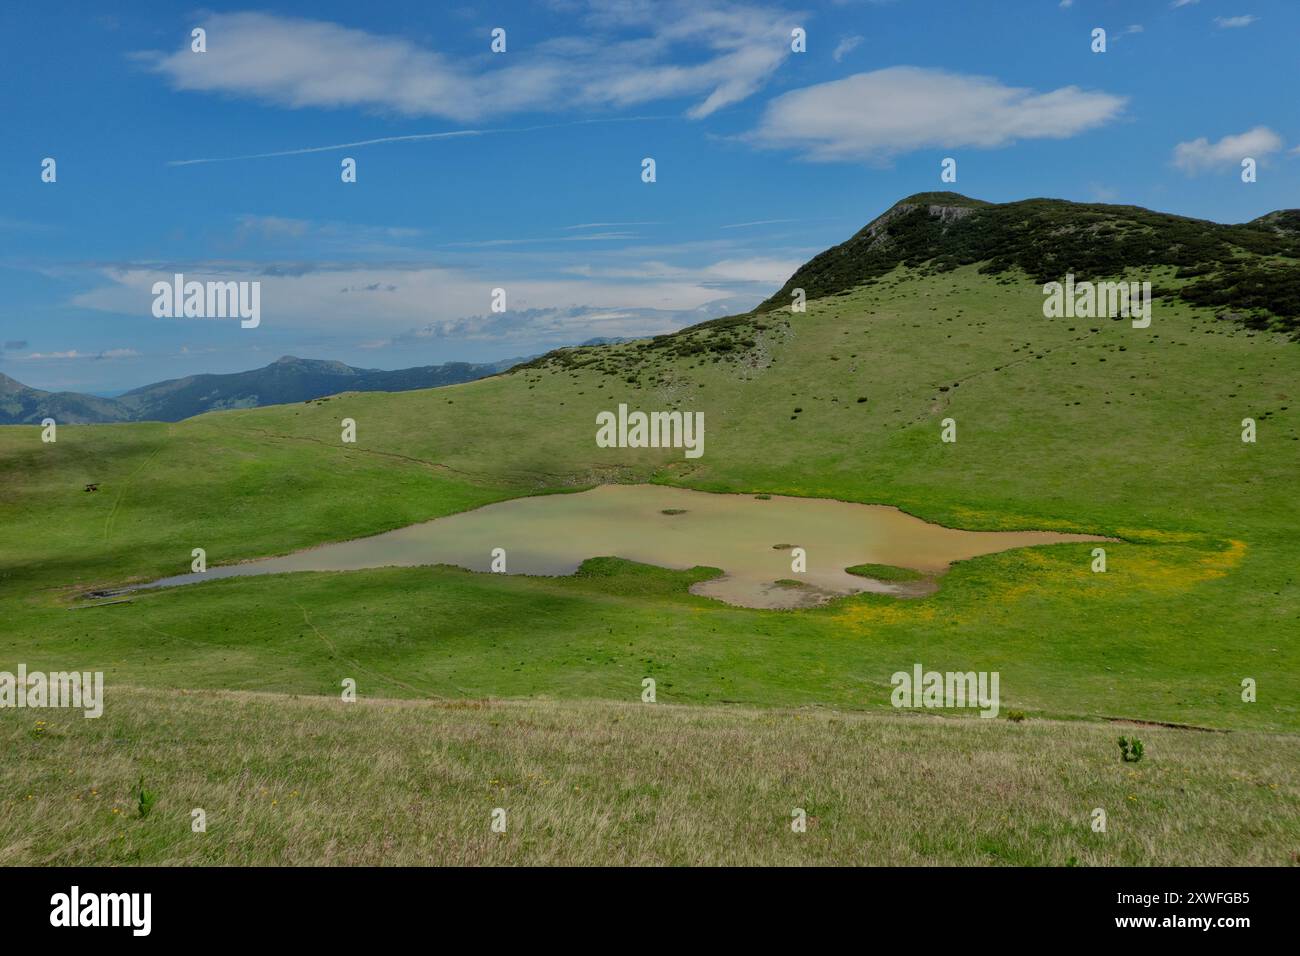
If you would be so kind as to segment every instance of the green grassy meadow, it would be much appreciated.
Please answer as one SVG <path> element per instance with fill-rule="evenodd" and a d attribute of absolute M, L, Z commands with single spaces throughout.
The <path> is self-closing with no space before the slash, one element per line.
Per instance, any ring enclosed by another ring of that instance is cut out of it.
<path fill-rule="evenodd" d="M 1114 725 L 847 714 L 823 709 L 733 708 L 585 701 L 341 701 L 239 692 L 170 692 L 121 688 L 98 721 L 60 710 L 0 723 L 0 852 L 6 862 L 75 865 L 497 865 L 1288 865 L 1300 844 L 1300 744 L 1294 736 L 1137 728 L 1148 755 L 1137 765 L 1120 762 Z M 137 788 L 141 780 L 157 802 L 141 818 Z M 194 833 L 192 810 L 204 810 L 206 832 Z M 492 831 L 492 813 L 504 809 L 505 832 Z M 796 808 L 807 815 L 804 833 L 791 829 Z M 1104 834 L 1091 826 L 1097 808 L 1107 815 Z"/>
<path fill-rule="evenodd" d="M 809 302 L 806 314 L 764 313 L 680 333 L 670 350 L 657 340 L 577 350 L 491 379 L 421 392 L 348 394 L 297 405 L 214 413 L 178 423 L 60 427 L 53 445 L 33 425 L 0 429 L 0 669 L 104 670 L 106 718 L 69 724 L 59 747 L 112 761 L 114 781 L 145 766 L 187 795 L 205 779 L 197 756 L 161 744 L 177 729 L 284 722 L 287 738 L 234 742 L 205 777 L 233 806 L 252 792 L 225 779 L 246 758 L 250 779 L 290 785 L 272 755 L 295 740 L 310 763 L 317 717 L 340 732 L 333 752 L 359 776 L 374 733 L 412 769 L 411 732 L 461 742 L 441 787 L 463 779 L 451 819 L 477 820 L 488 779 L 524 767 L 609 794 L 651 786 L 650 762 L 600 767 L 601 754 L 579 759 L 542 732 L 477 754 L 485 714 L 553 727 L 627 715 L 638 746 L 653 752 L 661 718 L 697 746 L 751 748 L 767 707 L 782 727 L 808 707 L 841 782 L 826 795 L 832 838 L 791 848 L 780 829 L 792 792 L 749 810 L 744 795 L 778 778 L 747 775 L 717 808 L 733 822 L 703 836 L 675 823 L 642 843 L 624 813 L 673 816 L 690 796 L 665 784 L 602 812 L 585 796 L 564 824 L 553 800 L 543 814 L 552 838 L 596 815 L 614 834 L 603 844 L 586 830 L 559 849 L 524 831 L 492 844 L 486 831 L 426 858 L 451 862 L 724 862 L 729 846 L 747 862 L 1286 862 L 1297 846 L 1295 743 L 1300 727 L 1300 547 L 1296 477 L 1300 472 L 1300 347 L 1280 334 L 1244 329 L 1177 300 L 1158 299 L 1149 330 L 1112 320 L 1044 319 L 1037 285 L 962 268 L 934 276 L 898 269 L 874 285 Z M 235 579 L 128 595 L 129 603 L 86 608 L 88 591 L 187 572 L 196 546 L 213 566 L 374 533 L 516 496 L 579 490 L 604 481 L 654 481 L 709 491 L 813 496 L 894 505 L 925 519 L 961 528 L 1062 530 L 1110 535 L 1106 574 L 1093 574 L 1088 543 L 1009 551 L 957 564 L 923 600 L 862 595 L 806 611 L 750 611 L 689 594 L 687 587 L 716 570 L 666 571 L 598 555 L 570 579 L 488 575 L 441 567 Z M 373 827 L 396 827 L 397 808 L 357 783 L 359 842 L 304 817 L 283 827 L 240 803 L 236 843 L 187 844 L 126 834 L 122 858 L 90 817 L 33 827 L 25 795 L 44 771 L 39 751 L 5 770 L 0 842 L 29 862 L 63 861 L 62 837 L 91 838 L 99 862 L 415 862 L 431 844 L 397 836 L 389 854 Z M 848 797 L 857 759 L 833 743 L 840 720 L 877 740 L 917 734 L 927 784 L 947 788 L 944 768 L 993 741 L 1028 806 L 964 831 L 958 819 L 994 809 L 934 799 L 897 812 L 913 837 L 866 832 L 876 795 Z M 1126 847 L 1089 843 L 1083 781 L 1094 766 L 1122 771 L 1106 717 L 1224 729 L 1228 734 L 1150 729 L 1180 755 L 1171 764 L 1156 746 L 1137 771 L 1162 781 Z M 1000 671 L 1003 708 L 1027 712 L 1029 722 L 900 718 L 889 705 L 890 675 L 919 661 L 928 669 Z M 706 414 L 705 454 L 596 448 L 595 414 L 623 403 L 647 410 L 674 407 Z M 333 697 L 348 676 L 374 707 L 351 719 L 321 703 L 175 693 L 181 689 Z M 1178 772 L 1194 781 L 1195 819 L 1156 823 Z M 639 716 L 642 678 L 654 677 L 666 718 Z M 30 714 L 0 710 L 0 733 L 21 742 Z M 379 707 L 374 698 L 433 699 L 432 710 Z M 111 749 L 110 719 L 131 725 L 126 745 Z M 1165 849 L 1154 835 L 1162 825 L 1186 828 Z M 349 791 L 336 789 L 318 812 L 338 813 Z M 340 443 L 342 418 L 356 419 L 358 443 Z M 957 421 L 958 442 L 939 442 L 942 419 Z M 1244 417 L 1258 421 L 1257 443 L 1240 441 Z M 1242 678 L 1257 681 L 1258 701 L 1241 701 Z M 454 701 L 532 699 L 457 709 Z"/>

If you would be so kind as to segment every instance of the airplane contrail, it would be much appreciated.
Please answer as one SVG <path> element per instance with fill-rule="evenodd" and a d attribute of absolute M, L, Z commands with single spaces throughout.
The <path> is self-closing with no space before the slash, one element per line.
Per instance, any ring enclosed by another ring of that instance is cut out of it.
<path fill-rule="evenodd" d="M 520 133 L 593 124 L 667 120 L 680 118 L 675 116 L 657 116 L 617 117 L 573 121 L 565 123 L 545 124 L 526 127 L 454 130 L 441 132 L 384 137 L 344 143 L 225 157 L 201 158 L 167 161 L 167 166 L 182 166 L 280 157 L 346 149 L 381 144 L 512 133 Z"/>

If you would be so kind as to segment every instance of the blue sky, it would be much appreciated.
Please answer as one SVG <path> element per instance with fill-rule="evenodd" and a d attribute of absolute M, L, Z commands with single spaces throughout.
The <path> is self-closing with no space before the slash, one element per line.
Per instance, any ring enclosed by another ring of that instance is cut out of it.
<path fill-rule="evenodd" d="M 1300 206 L 1300 114 L 1295 107 L 1300 6 L 1291 0 L 923 0 L 756 3 L 560 0 L 532 3 L 315 3 L 187 8 L 172 3 L 7 5 L 0 15 L 4 147 L 0 162 L 0 371 L 34 387 L 109 393 L 168 377 L 258 367 L 286 353 L 384 368 L 526 355 L 593 337 L 657 333 L 750 307 L 775 290 L 801 261 L 848 236 L 905 194 L 944 187 L 995 202 L 1038 196 L 1131 204 L 1221 221 L 1243 221 L 1277 208 Z M 178 271 L 196 279 L 261 281 L 262 322 L 252 330 L 231 319 L 154 318 L 151 284 Z M 1259 160 L 1258 182 L 1241 183 L 1239 162 L 1246 154 Z M 940 161 L 958 159 L 958 183 L 940 183 Z M 357 160 L 357 183 L 340 182 L 342 158 Z M 506 289 L 507 312 L 490 312 L 491 289 Z M 807 52 L 791 52 L 792 28 L 807 30 Z M 1093 28 L 1107 30 L 1107 52 L 1090 51 Z M 641 182 L 642 158 L 655 158 L 657 182 Z M 207 53 L 190 51 L 193 28 L 206 30 Z M 43 158 L 57 160 L 57 182 L 41 182 Z M 506 52 L 490 52 L 491 31 L 506 30 Z"/>

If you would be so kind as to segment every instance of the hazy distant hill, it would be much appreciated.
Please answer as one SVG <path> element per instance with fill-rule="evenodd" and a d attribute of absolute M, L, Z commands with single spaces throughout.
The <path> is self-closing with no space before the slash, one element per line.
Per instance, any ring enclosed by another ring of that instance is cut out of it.
<path fill-rule="evenodd" d="M 240 373 L 195 375 L 151 384 L 111 399 L 71 392 L 51 392 L 30 388 L 0 373 L 0 424 L 37 423 L 48 416 L 63 424 L 139 421 L 177 421 L 210 411 L 298 402 L 347 391 L 404 391 L 461 383 L 497 374 L 517 364 L 521 358 L 481 364 L 459 362 L 389 371 L 357 368 L 335 361 L 314 360 L 285 356 L 265 367 Z"/>
<path fill-rule="evenodd" d="M 48 416 L 61 423 L 109 422 L 126 420 L 114 399 L 68 392 L 49 392 L 30 388 L 4 374 L 0 374 L 0 424 L 37 423 Z"/>

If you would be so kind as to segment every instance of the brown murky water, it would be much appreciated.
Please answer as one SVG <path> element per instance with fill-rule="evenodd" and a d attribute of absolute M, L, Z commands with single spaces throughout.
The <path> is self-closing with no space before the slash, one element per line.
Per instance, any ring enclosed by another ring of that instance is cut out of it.
<path fill-rule="evenodd" d="M 613 556 L 673 569 L 707 566 L 723 569 L 725 576 L 695 585 L 693 591 L 733 604 L 758 608 L 810 607 L 835 597 L 868 591 L 911 597 L 934 590 L 933 582 L 887 583 L 846 573 L 846 567 L 867 563 L 894 565 L 936 575 L 955 561 L 1024 546 L 1104 539 L 1086 535 L 1045 532 L 971 532 L 933 525 L 891 507 L 782 496 L 761 500 L 751 495 L 710 493 L 653 485 L 605 485 L 585 492 L 520 498 L 369 537 L 318 547 L 293 554 L 163 579 L 146 587 L 162 587 L 226 577 L 304 571 L 341 571 L 390 566 L 452 564 L 476 571 L 491 571 L 493 548 L 505 549 L 507 574 L 570 575 L 588 557 Z M 806 551 L 806 572 L 792 572 L 792 550 L 778 546 L 796 546 Z M 803 586 L 776 583 L 794 580 Z"/>

